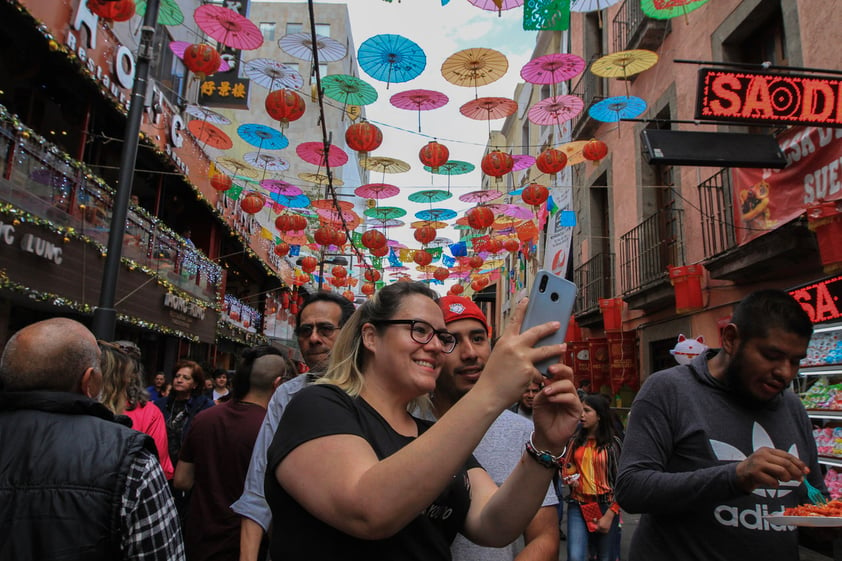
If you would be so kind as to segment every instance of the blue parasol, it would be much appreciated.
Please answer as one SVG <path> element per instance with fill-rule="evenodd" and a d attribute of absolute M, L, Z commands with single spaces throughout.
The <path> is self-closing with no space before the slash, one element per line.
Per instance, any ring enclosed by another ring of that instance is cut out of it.
<path fill-rule="evenodd" d="M 310 200 L 307 196 L 302 194 L 291 196 L 276 192 L 270 192 L 268 196 L 273 201 L 278 204 L 288 208 L 307 208 L 310 204 Z"/>
<path fill-rule="evenodd" d="M 436 221 L 444 221 L 457 217 L 457 212 L 451 209 L 439 208 L 437 209 L 431 209 L 419 211 L 415 214 L 416 218 L 423 220 Z"/>
<path fill-rule="evenodd" d="M 607 98 L 591 106 L 588 111 L 589 115 L 595 120 L 603 122 L 618 122 L 623 119 L 630 119 L 635 118 L 642 114 L 647 108 L 647 104 L 643 99 L 633 96 L 616 96 Z"/>
<path fill-rule="evenodd" d="M 250 144 L 261 149 L 279 150 L 285 148 L 289 145 L 289 140 L 278 130 L 265 125 L 254 123 L 241 125 L 237 130 L 238 135 L 245 141 Z"/>
<path fill-rule="evenodd" d="M 397 83 L 408 82 L 421 74 L 426 66 L 426 56 L 422 48 L 412 41 L 400 35 L 390 34 L 380 34 L 372 37 L 363 42 L 358 49 L 358 62 L 360 66 L 368 75 L 377 80 L 386 82 L 388 88 L 390 83 Z"/>

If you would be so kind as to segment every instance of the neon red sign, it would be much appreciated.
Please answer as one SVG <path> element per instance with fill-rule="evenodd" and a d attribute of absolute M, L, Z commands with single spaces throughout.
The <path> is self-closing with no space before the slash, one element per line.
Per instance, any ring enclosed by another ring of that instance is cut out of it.
<path fill-rule="evenodd" d="M 842 296 L 842 276 L 838 276 L 790 291 L 789 294 L 795 298 L 809 315 L 813 323 L 818 323 L 831 320 L 839 319 L 842 315 L 840 308 Z"/>
<path fill-rule="evenodd" d="M 701 68 L 699 73 L 696 114 L 697 119 L 734 122 L 777 123 L 784 125 L 798 124 L 831 127 L 842 127 L 842 79 L 833 77 L 720 70 Z"/>

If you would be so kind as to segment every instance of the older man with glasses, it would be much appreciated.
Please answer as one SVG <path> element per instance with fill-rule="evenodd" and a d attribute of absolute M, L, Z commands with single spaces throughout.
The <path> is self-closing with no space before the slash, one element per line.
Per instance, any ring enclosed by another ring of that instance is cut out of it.
<path fill-rule="evenodd" d="M 272 440 L 285 407 L 296 393 L 320 376 L 327 367 L 329 356 L 341 328 L 354 312 L 354 305 L 342 296 L 328 292 L 318 292 L 310 295 L 298 312 L 295 332 L 301 354 L 310 371 L 305 375 L 299 376 L 279 386 L 269 403 L 266 416 L 255 443 L 243 494 L 231 507 L 241 518 L 240 560 L 256 561 L 265 557 L 266 544 L 261 545 L 272 520 L 271 512 L 264 496 L 264 483 L 267 450 Z"/>

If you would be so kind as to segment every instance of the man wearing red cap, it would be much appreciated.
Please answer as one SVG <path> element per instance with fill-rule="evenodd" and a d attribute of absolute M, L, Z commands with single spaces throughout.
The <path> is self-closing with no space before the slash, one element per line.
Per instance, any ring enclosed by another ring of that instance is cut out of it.
<path fill-rule="evenodd" d="M 444 363 L 432 398 L 435 417 L 439 417 L 471 389 L 481 375 L 491 351 L 488 322 L 482 311 L 472 300 L 458 296 L 444 296 L 439 301 L 448 330 L 456 336 L 457 346 L 452 353 L 444 355 Z M 558 500 L 553 489 L 549 487 L 543 504 L 524 533 L 524 544 L 516 542 L 504 548 L 486 548 L 475 545 L 459 534 L 451 547 L 453 561 L 557 561 L 559 553 L 559 533 L 556 507 Z M 497 484 L 501 485 L 521 459 L 521 449 L 519 443 L 529 439 L 533 430 L 532 422 L 509 411 L 504 411 L 491 426 L 473 454 Z"/>

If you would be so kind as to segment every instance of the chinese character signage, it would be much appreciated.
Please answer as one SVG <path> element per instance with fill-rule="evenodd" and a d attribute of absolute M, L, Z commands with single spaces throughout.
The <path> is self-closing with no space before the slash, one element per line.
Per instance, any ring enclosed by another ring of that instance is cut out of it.
<path fill-rule="evenodd" d="M 842 127 L 842 78 L 835 77 L 708 69 L 703 67 L 699 71 L 696 119 L 733 122 L 778 123 L 782 125 L 805 125 Z"/>

